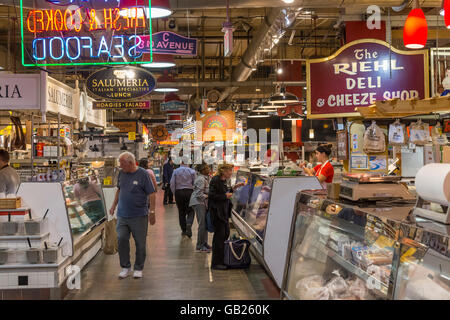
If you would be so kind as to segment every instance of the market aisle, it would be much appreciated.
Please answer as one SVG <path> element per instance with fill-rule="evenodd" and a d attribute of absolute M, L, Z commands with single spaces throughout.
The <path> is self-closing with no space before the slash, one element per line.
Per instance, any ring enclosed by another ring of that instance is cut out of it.
<path fill-rule="evenodd" d="M 178 212 L 175 205 L 162 206 L 162 194 L 161 189 L 157 197 L 157 224 L 149 229 L 147 258 L 143 279 L 137 280 L 130 277 L 121 281 L 117 278 L 120 268 L 117 255 L 108 256 L 100 252 L 82 272 L 81 289 L 72 291 L 67 295 L 66 299 L 194 299 L 198 300 L 215 299 L 278 299 L 280 294 L 263 269 L 254 259 L 249 270 L 236 270 L 218 271 L 209 269 L 210 254 L 200 253 L 195 252 L 196 230 L 198 224 L 194 223 L 192 239 L 181 237 L 181 233 L 178 223 Z M 132 249 L 132 263 L 134 262 L 134 249 Z"/>

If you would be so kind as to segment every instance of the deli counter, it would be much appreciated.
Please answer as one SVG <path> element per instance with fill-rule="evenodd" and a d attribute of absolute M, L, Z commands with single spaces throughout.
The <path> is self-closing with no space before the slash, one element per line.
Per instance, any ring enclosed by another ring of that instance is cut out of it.
<path fill-rule="evenodd" d="M 292 220 L 286 264 L 281 293 L 283 299 L 318 300 L 363 300 L 386 299 L 404 300 L 413 299 L 450 299 L 450 227 L 439 223 L 412 215 L 414 203 L 406 201 L 377 202 L 373 203 L 356 203 L 341 199 L 336 201 L 327 198 L 326 192 L 318 190 L 299 192 L 296 197 L 295 213 Z"/>
<path fill-rule="evenodd" d="M 24 182 L 20 184 L 17 194 L 22 200 L 22 207 L 14 210 L 10 209 L 0 210 L 0 223 L 10 220 L 16 226 L 16 230 L 8 233 L 3 230 L 0 234 L 0 245 L 2 256 L 0 263 L 0 296 L 7 297 L 34 299 L 61 299 L 68 293 L 69 287 L 76 289 L 78 284 L 72 282 L 83 268 L 98 252 L 102 247 L 103 230 L 107 216 L 105 203 L 105 199 L 99 178 L 95 176 L 89 176 L 84 178 L 62 182 Z"/>
<path fill-rule="evenodd" d="M 255 257 L 265 268 L 268 273 L 274 280 L 277 285 L 281 288 L 286 259 L 286 254 L 289 242 L 289 231 L 292 221 L 295 203 L 294 199 L 298 191 L 310 189 L 317 189 L 322 188 L 316 177 L 297 176 L 281 177 L 266 176 L 242 170 L 236 172 L 235 183 L 242 185 L 235 189 L 231 200 L 233 205 L 232 214 L 232 223 L 240 235 L 248 239 L 252 243 L 251 250 Z"/>

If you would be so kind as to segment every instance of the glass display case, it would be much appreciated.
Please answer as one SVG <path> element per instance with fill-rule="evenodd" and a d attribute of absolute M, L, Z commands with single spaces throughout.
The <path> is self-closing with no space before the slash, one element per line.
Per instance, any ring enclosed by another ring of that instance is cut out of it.
<path fill-rule="evenodd" d="M 89 230 L 95 225 L 102 222 L 106 217 L 106 213 L 101 183 L 96 176 L 90 176 L 84 178 L 63 182 L 63 190 L 73 236 L 75 241 L 75 239 Z"/>
<path fill-rule="evenodd" d="M 235 184 L 243 183 L 243 185 L 235 189 L 231 200 L 233 205 L 233 211 L 232 219 L 234 224 L 243 236 L 249 239 L 255 249 L 262 257 L 262 246 L 268 215 L 271 192 L 272 182 L 271 178 L 244 171 L 238 171 L 236 174 Z"/>
<path fill-rule="evenodd" d="M 415 221 L 411 221 L 408 214 L 413 208 L 409 205 L 390 207 L 386 204 L 371 205 L 370 207 L 359 206 L 345 202 L 337 202 L 327 199 L 324 192 L 312 191 L 305 191 L 298 194 L 296 212 L 291 230 L 291 240 L 283 283 L 282 296 L 288 299 L 313 300 L 361 300 L 384 299 L 450 299 L 450 278 L 449 239 L 448 234 L 429 229 L 429 225 L 421 225 Z"/>

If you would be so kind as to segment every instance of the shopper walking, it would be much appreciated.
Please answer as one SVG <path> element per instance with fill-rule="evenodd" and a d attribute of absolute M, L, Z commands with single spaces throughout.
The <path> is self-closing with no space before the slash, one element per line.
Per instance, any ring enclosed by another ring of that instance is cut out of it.
<path fill-rule="evenodd" d="M 192 169 L 183 161 L 180 167 L 175 170 L 170 181 L 170 186 L 171 190 L 175 195 L 175 199 L 176 203 L 179 213 L 179 221 L 182 232 L 182 236 L 188 236 L 190 239 L 192 236 L 192 226 L 194 217 L 194 213 L 193 209 L 189 205 L 190 199 L 193 192 L 196 175 L 195 171 Z"/>
<path fill-rule="evenodd" d="M 231 178 L 233 165 L 229 164 L 223 164 L 218 167 L 218 174 L 212 178 L 209 186 L 208 201 L 208 208 L 210 212 L 213 226 L 214 226 L 214 232 L 212 250 L 212 254 L 211 269 L 226 270 L 227 268 L 224 264 L 224 242 L 228 239 L 230 234 L 229 221 L 231 214 L 231 205 L 232 189 L 227 184 L 227 180 Z"/>
<path fill-rule="evenodd" d="M 203 164 L 197 167 L 198 174 L 195 180 L 194 185 L 194 190 L 191 196 L 189 206 L 193 208 L 195 212 L 197 218 L 198 226 L 197 239 L 196 250 L 200 252 L 210 252 L 211 248 L 208 244 L 208 232 L 206 226 L 206 222 L 207 200 L 210 180 L 209 176 L 210 170 L 209 165 Z"/>
<path fill-rule="evenodd" d="M 120 263 L 122 270 L 119 275 L 121 279 L 126 278 L 131 270 L 130 255 L 130 245 L 129 241 L 131 232 L 134 239 L 136 247 L 136 257 L 134 267 L 133 278 L 142 278 L 142 272 L 146 257 L 146 240 L 148 228 L 148 223 L 155 225 L 155 213 L 154 209 L 150 209 L 150 195 L 156 192 L 151 179 L 147 171 L 136 166 L 136 161 L 134 155 L 128 152 L 124 152 L 119 157 L 119 161 L 121 169 L 118 178 L 118 189 L 112 206 L 109 214 L 114 215 L 117 206 L 117 220 L 118 248 Z"/>
<path fill-rule="evenodd" d="M 165 164 L 164 163 L 163 170 L 163 181 L 164 197 L 163 204 L 165 205 L 169 204 L 173 204 L 173 195 L 172 191 L 170 187 L 170 183 L 174 170 L 173 161 L 170 156 Z"/>
<path fill-rule="evenodd" d="M 15 196 L 20 183 L 20 179 L 15 169 L 9 166 L 10 157 L 9 152 L 3 149 L 0 149 L 0 198 L 5 197 L 11 196 Z"/>

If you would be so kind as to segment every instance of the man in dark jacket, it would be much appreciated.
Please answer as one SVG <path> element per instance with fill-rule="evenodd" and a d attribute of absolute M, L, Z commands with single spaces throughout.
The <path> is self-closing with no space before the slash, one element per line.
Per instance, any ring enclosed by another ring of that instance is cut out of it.
<path fill-rule="evenodd" d="M 163 170 L 163 175 L 164 195 L 164 202 L 163 200 L 164 205 L 170 204 L 174 204 L 173 198 L 173 194 L 170 187 L 170 183 L 174 169 L 173 165 L 173 161 L 170 156 L 165 164 L 164 163 Z"/>

